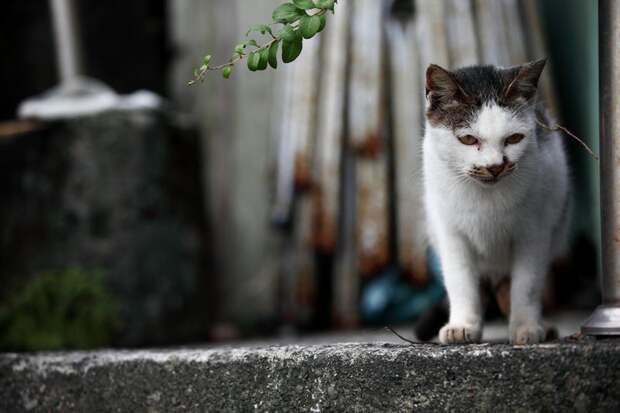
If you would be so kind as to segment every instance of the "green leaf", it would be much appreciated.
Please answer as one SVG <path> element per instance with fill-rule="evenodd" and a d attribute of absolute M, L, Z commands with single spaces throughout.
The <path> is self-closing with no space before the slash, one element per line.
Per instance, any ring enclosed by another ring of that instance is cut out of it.
<path fill-rule="evenodd" d="M 335 2 L 334 0 L 316 0 L 316 7 L 319 8 L 329 10 L 334 10 L 334 6 Z"/>
<path fill-rule="evenodd" d="M 309 39 L 315 36 L 318 32 L 321 26 L 321 20 L 319 16 L 305 16 L 301 18 L 299 28 L 301 33 L 304 38 Z"/>
<path fill-rule="evenodd" d="M 270 26 L 265 24 L 258 24 L 250 27 L 251 28 L 247 31 L 246 36 L 253 32 L 261 32 L 259 33 L 264 34 L 268 33 L 272 34 L 272 30 Z"/>
<path fill-rule="evenodd" d="M 300 54 L 302 50 L 303 45 L 301 36 L 297 40 L 293 41 L 283 41 L 282 52 L 282 59 L 284 63 L 289 63 L 295 60 Z"/>
<path fill-rule="evenodd" d="M 278 64 L 277 57 L 280 41 L 275 41 L 270 47 L 269 49 L 269 53 L 268 62 L 271 67 L 275 69 L 276 69 Z"/>
<path fill-rule="evenodd" d="M 319 17 L 321 21 L 320 28 L 319 26 L 318 32 L 322 32 L 326 25 L 326 19 L 325 15 L 320 15 Z"/>
<path fill-rule="evenodd" d="M 305 12 L 291 3 L 285 3 L 280 6 L 274 10 L 272 17 L 273 21 L 279 23 L 291 23 L 297 20 L 302 16 L 305 15 Z"/>
<path fill-rule="evenodd" d="M 241 55 L 243 55 L 245 47 L 246 47 L 244 43 L 242 43 L 237 45 L 236 45 L 234 50 L 236 54 Z"/>
<path fill-rule="evenodd" d="M 294 5 L 300 9 L 306 10 L 316 8 L 315 3 L 311 0 L 293 0 Z"/>
<path fill-rule="evenodd" d="M 211 60 L 212 56 L 210 55 L 206 55 L 203 59 L 203 65 L 208 66 Z"/>
<path fill-rule="evenodd" d="M 252 39 L 246 42 L 245 43 L 246 46 L 253 46 L 259 48 L 257 47 L 261 47 L 257 44 L 256 40 Z"/>
<path fill-rule="evenodd" d="M 228 66 L 223 69 L 223 77 L 226 79 L 230 78 L 232 71 L 232 67 L 230 66 Z"/>
<path fill-rule="evenodd" d="M 269 56 L 269 48 L 265 48 L 260 52 L 260 56 L 259 63 L 257 69 L 261 71 L 266 69 L 268 64 Z"/>
<path fill-rule="evenodd" d="M 248 57 L 248 61 L 247 62 L 248 68 L 250 71 L 254 71 L 258 70 L 258 65 L 259 67 L 261 57 L 259 52 L 251 52 Z"/>
<path fill-rule="evenodd" d="M 296 41 L 301 37 L 299 32 L 292 27 L 292 26 L 287 24 L 283 29 L 278 35 L 278 37 L 279 37 L 285 41 L 291 42 Z"/>

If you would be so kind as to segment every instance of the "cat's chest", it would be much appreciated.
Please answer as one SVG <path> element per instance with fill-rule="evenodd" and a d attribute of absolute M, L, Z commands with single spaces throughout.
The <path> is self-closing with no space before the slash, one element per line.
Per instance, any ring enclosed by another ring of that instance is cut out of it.
<path fill-rule="evenodd" d="M 505 199 L 499 199 L 478 196 L 480 197 L 462 197 L 459 203 L 447 211 L 450 216 L 450 220 L 457 231 L 471 243 L 475 251 L 482 255 L 504 255 L 505 250 L 509 250 L 519 218 L 515 211 L 507 204 Z"/>

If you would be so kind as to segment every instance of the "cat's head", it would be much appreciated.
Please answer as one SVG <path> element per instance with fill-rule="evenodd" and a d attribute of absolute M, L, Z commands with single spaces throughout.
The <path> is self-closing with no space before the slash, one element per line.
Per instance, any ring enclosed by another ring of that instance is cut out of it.
<path fill-rule="evenodd" d="M 476 66 L 450 71 L 431 64 L 426 71 L 427 121 L 427 138 L 432 139 L 441 156 L 455 172 L 487 184 L 492 184 L 511 174 L 531 145 L 535 145 L 536 135 L 535 101 L 538 81 L 546 61 L 541 60 L 506 69 L 490 66 Z"/>

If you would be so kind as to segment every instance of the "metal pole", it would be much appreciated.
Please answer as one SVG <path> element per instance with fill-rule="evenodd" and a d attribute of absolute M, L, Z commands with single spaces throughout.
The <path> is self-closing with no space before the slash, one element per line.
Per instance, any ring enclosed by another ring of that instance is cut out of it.
<path fill-rule="evenodd" d="M 76 0 L 49 0 L 56 46 L 56 55 L 60 84 L 41 95 L 27 99 L 18 106 L 18 116 L 22 118 L 51 120 L 52 119 L 65 119 L 96 114 L 118 107 L 119 103 L 119 96 L 103 83 L 83 76 L 83 68 L 81 58 L 81 48 L 79 36 L 79 28 L 76 20 L 77 4 Z M 151 95 L 148 102 L 143 108 L 158 107 L 157 98 Z"/>
<path fill-rule="evenodd" d="M 601 185 L 602 257 L 602 278 L 601 283 L 602 303 L 582 327 L 583 334 L 601 336 L 620 335 L 620 46 L 620 0 L 599 0 L 599 64 L 600 140 L 601 161 L 600 165 Z"/>
<path fill-rule="evenodd" d="M 80 62 L 78 38 L 78 33 L 75 18 L 76 9 L 73 0 L 50 0 L 53 20 L 53 27 L 55 36 L 57 61 L 61 84 L 67 84 L 75 81 L 80 73 Z"/>

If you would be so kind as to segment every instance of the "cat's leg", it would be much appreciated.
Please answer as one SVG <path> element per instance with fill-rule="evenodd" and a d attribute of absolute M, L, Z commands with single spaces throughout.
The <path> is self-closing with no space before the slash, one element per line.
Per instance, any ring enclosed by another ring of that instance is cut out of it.
<path fill-rule="evenodd" d="M 545 331 L 541 318 L 542 296 L 545 282 L 545 278 L 549 264 L 549 243 L 546 237 L 535 239 L 522 240 L 515 248 L 510 297 L 510 313 L 509 324 L 510 342 L 514 344 L 532 344 L 542 342 L 545 337 Z"/>
<path fill-rule="evenodd" d="M 448 296 L 450 308 L 449 322 L 439 331 L 439 339 L 442 344 L 465 343 L 474 343 L 480 341 L 482 333 L 482 313 L 480 297 L 480 282 L 477 270 L 474 266 L 469 249 L 465 241 L 459 235 L 446 232 L 438 235 L 438 243 L 437 247 L 442 269 L 444 283 Z"/>

